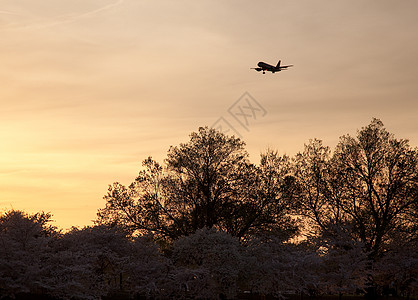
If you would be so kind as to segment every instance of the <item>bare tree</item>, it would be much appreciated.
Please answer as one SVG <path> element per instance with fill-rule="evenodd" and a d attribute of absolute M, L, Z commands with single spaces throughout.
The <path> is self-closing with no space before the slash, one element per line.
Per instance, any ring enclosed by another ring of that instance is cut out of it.
<path fill-rule="evenodd" d="M 299 192 L 299 200 L 304 209 L 304 213 L 320 231 L 330 233 L 336 225 L 343 225 L 350 229 L 352 238 L 363 242 L 371 257 L 376 258 L 384 253 L 394 231 L 403 233 L 404 241 L 407 242 L 417 238 L 416 231 L 416 210 L 418 199 L 418 151 L 410 147 L 407 140 L 398 140 L 384 128 L 381 120 L 373 119 L 371 124 L 361 129 L 355 138 L 348 135 L 342 137 L 333 154 L 317 140 L 305 147 L 305 151 L 296 157 L 295 166 Z"/>
<path fill-rule="evenodd" d="M 198 229 L 215 227 L 238 237 L 261 230 L 278 230 L 291 228 L 290 232 L 295 232 L 293 223 L 286 214 L 290 207 L 283 199 L 281 190 L 289 158 L 281 158 L 276 154 L 270 153 L 263 156 L 261 166 L 257 167 L 249 162 L 244 142 L 237 138 L 227 136 L 213 129 L 205 127 L 190 135 L 190 141 L 170 148 L 165 163 L 165 168 L 150 158 L 146 159 L 143 164 L 145 168 L 130 186 L 126 187 L 118 183 L 113 184 L 105 197 L 106 207 L 98 212 L 98 223 L 110 224 L 122 226 L 132 232 L 136 231 L 140 233 L 152 232 L 158 237 L 173 239 L 193 233 Z"/>

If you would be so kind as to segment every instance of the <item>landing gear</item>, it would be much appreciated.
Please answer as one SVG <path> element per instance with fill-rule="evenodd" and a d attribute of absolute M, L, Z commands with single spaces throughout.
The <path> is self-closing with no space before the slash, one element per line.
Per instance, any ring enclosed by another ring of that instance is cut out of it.
<path fill-rule="evenodd" d="M 263 71 L 263 74 L 265 74 L 265 71 Z"/>

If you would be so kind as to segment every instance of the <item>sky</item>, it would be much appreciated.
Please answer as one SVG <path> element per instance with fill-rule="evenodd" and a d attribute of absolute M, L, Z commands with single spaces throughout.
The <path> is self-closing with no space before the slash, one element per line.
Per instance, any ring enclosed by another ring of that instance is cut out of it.
<path fill-rule="evenodd" d="M 40 211 L 52 212 L 55 226 L 65 229 L 75 226 L 91 225 L 99 208 L 103 208 L 108 185 L 114 182 L 128 184 L 133 181 L 141 168 L 141 161 L 150 156 L 162 163 L 170 146 L 188 142 L 190 133 L 202 126 L 211 126 L 244 139 L 251 161 L 257 163 L 260 153 L 273 148 L 281 154 L 295 155 L 312 138 L 322 139 L 325 144 L 333 148 L 343 134 L 356 135 L 357 130 L 369 124 L 374 117 L 379 118 L 395 137 L 409 139 L 412 147 L 418 146 L 418 19 L 416 15 L 418 2 L 413 0 L 296 1 L 204 0 L 152 0 L 0 0 L 0 210 L 21 209 L 32 213 Z M 250 69 L 262 61 L 275 65 L 278 60 L 294 66 L 283 72 L 263 74 Z"/>

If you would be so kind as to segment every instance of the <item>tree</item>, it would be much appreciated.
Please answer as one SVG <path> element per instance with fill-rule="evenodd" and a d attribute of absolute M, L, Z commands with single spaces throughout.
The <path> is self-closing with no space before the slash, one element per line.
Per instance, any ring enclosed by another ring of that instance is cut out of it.
<path fill-rule="evenodd" d="M 61 299 L 71 298 L 82 299 L 100 299 L 104 296 L 121 293 L 132 295 L 138 294 L 142 296 L 158 296 L 161 288 L 161 281 L 167 280 L 168 260 L 163 258 L 156 245 L 147 237 L 138 237 L 133 240 L 129 239 L 125 234 L 116 228 L 111 228 L 104 226 L 94 226 L 81 229 L 74 228 L 53 243 L 52 248 L 44 267 L 42 274 L 46 289 L 45 293 Z"/>
<path fill-rule="evenodd" d="M 407 140 L 396 140 L 383 126 L 381 120 L 373 119 L 371 124 L 359 131 L 356 139 L 348 135 L 342 137 L 333 154 L 317 140 L 306 146 L 304 153 L 298 154 L 295 160 L 295 175 L 297 179 L 299 201 L 303 207 L 303 212 L 320 231 L 329 233 L 335 228 L 345 226 L 351 227 L 351 237 L 364 243 L 366 251 L 370 252 L 370 257 L 375 258 L 383 254 L 393 231 L 404 232 L 405 242 L 416 239 L 416 208 L 418 200 L 418 151 L 410 147 Z"/>
<path fill-rule="evenodd" d="M 416 296 L 418 295 L 418 240 L 406 244 L 402 241 L 402 237 L 397 237 L 392 243 L 388 245 L 388 249 L 384 256 L 373 265 L 373 277 L 375 281 L 382 289 L 382 293 L 385 295 L 401 296 L 405 297 Z"/>
<path fill-rule="evenodd" d="M 358 132 L 357 139 L 345 135 L 335 150 L 332 165 L 334 169 L 334 174 L 338 172 L 343 180 L 340 186 L 342 193 L 339 207 L 347 217 L 354 225 L 353 232 L 358 239 L 365 243 L 367 251 L 371 251 L 371 257 L 376 258 L 382 255 L 387 250 L 386 245 L 391 242 L 391 233 L 395 231 L 404 233 L 405 242 L 407 243 L 417 238 L 415 213 L 418 200 L 418 151 L 410 147 L 407 140 L 398 140 L 383 127 L 383 122 L 374 118 L 370 125 Z"/>
<path fill-rule="evenodd" d="M 294 179 L 291 175 L 291 159 L 286 155 L 280 156 L 277 151 L 268 150 L 261 154 L 260 165 L 256 168 L 257 174 L 255 182 L 251 188 L 254 194 L 251 202 L 248 203 L 251 208 L 250 221 L 247 221 L 249 234 L 264 234 L 280 236 L 283 241 L 293 237 L 299 233 L 299 228 L 298 219 L 294 217 L 296 212 L 299 208 L 299 203 L 293 199 L 294 192 Z"/>
<path fill-rule="evenodd" d="M 408 248 L 417 241 L 418 165 L 418 150 L 410 147 L 407 140 L 397 139 L 385 129 L 382 122 L 374 118 L 369 125 L 358 131 L 356 138 L 346 135 L 341 138 L 333 153 L 318 140 L 314 140 L 305 146 L 305 151 L 296 156 L 294 162 L 295 189 L 294 198 L 302 206 L 301 212 L 307 219 L 312 233 L 324 239 L 337 240 L 348 237 L 353 244 L 362 245 L 363 253 L 367 253 L 368 263 L 365 273 L 369 276 L 367 281 L 371 291 L 375 291 L 374 266 L 393 250 L 393 246 Z M 344 249 L 345 256 L 349 255 L 349 251 Z"/>
<path fill-rule="evenodd" d="M 255 294 L 268 295 L 283 299 L 285 293 L 296 293 L 313 295 L 319 289 L 320 283 L 320 266 L 324 261 L 318 254 L 316 248 L 305 242 L 296 244 L 284 242 L 280 237 L 274 236 L 266 238 L 254 237 L 248 240 L 245 246 L 245 262 L 244 285 L 248 291 Z"/>
<path fill-rule="evenodd" d="M 243 270 L 243 258 L 241 252 L 241 246 L 238 239 L 224 232 L 220 232 L 213 228 L 211 229 L 204 228 L 196 231 L 194 234 L 181 238 L 174 242 L 171 257 L 175 268 L 173 272 L 175 278 L 173 290 L 177 298 L 212 299 L 219 299 L 219 297 L 234 298 L 238 291 L 238 286 L 240 274 Z"/>
<path fill-rule="evenodd" d="M 354 294 L 359 290 L 364 289 L 364 284 L 367 280 L 367 254 L 364 250 L 364 245 L 360 242 L 353 240 L 350 236 L 350 228 L 345 228 L 341 226 L 339 228 L 335 228 L 332 235 L 328 236 L 324 235 L 317 237 L 315 243 L 321 249 L 320 254 L 322 261 L 321 265 L 317 272 L 319 276 L 319 284 L 321 291 L 327 294 L 338 294 L 340 300 L 343 294 Z"/>
<path fill-rule="evenodd" d="M 197 229 L 214 227 L 239 237 L 261 230 L 280 230 L 282 225 L 293 229 L 291 220 L 287 218 L 288 223 L 282 220 L 291 207 L 282 200 L 281 185 L 283 181 L 281 177 L 285 172 L 281 169 L 289 158 L 280 158 L 275 154 L 267 154 L 263 157 L 261 166 L 257 167 L 250 163 L 242 141 L 234 137 L 229 137 L 215 130 L 205 127 L 190 135 L 190 142 L 170 147 L 164 167 L 150 158 L 143 162 L 144 169 L 130 186 L 126 187 L 118 183 L 113 183 L 105 197 L 106 208 L 99 210 L 97 223 L 122 226 L 131 232 L 143 234 L 151 232 L 156 236 L 173 240 L 194 233 Z"/>
<path fill-rule="evenodd" d="M 0 292 L 3 296 L 8 295 L 12 297 L 20 293 L 42 293 L 44 289 L 44 282 L 42 276 L 45 261 L 48 257 L 49 249 L 49 245 L 57 233 L 54 226 L 50 225 L 51 219 L 51 214 L 42 212 L 34 214 L 29 214 L 25 212 L 17 210 L 10 210 L 1 214 L 0 219 Z"/>
<path fill-rule="evenodd" d="M 328 184 L 331 178 L 330 173 L 330 151 L 329 147 L 323 146 L 322 141 L 315 139 L 309 142 L 302 153 L 298 153 L 293 160 L 293 171 L 295 190 L 294 198 L 299 204 L 301 208 L 301 213 L 308 219 L 304 220 L 307 224 L 306 229 L 313 234 L 323 231 L 327 231 L 327 228 L 330 223 L 339 222 L 341 213 L 337 206 L 334 205 L 334 200 L 339 199 L 338 197 L 333 197 Z"/>

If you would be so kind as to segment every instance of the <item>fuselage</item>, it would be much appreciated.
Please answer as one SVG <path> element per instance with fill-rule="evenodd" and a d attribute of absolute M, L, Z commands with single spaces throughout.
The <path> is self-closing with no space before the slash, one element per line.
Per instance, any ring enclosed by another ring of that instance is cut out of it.
<path fill-rule="evenodd" d="M 257 65 L 261 68 L 266 70 L 273 71 L 273 70 L 276 71 L 280 71 L 280 68 L 277 68 L 269 64 L 263 62 L 259 62 Z"/>
<path fill-rule="evenodd" d="M 273 73 L 278 72 L 282 70 L 286 70 L 289 66 L 290 67 L 294 65 L 281 66 L 281 61 L 279 60 L 276 66 L 271 65 L 261 61 L 257 63 L 258 68 L 252 68 L 250 69 L 254 69 L 259 72 L 262 71 L 264 75 L 265 73 L 265 71 L 269 71 Z"/>
<path fill-rule="evenodd" d="M 262 62 L 260 62 L 257 64 L 263 71 L 264 74 L 264 71 L 271 71 L 273 73 L 281 71 L 281 68 L 280 67 L 276 67 L 269 64 Z"/>

